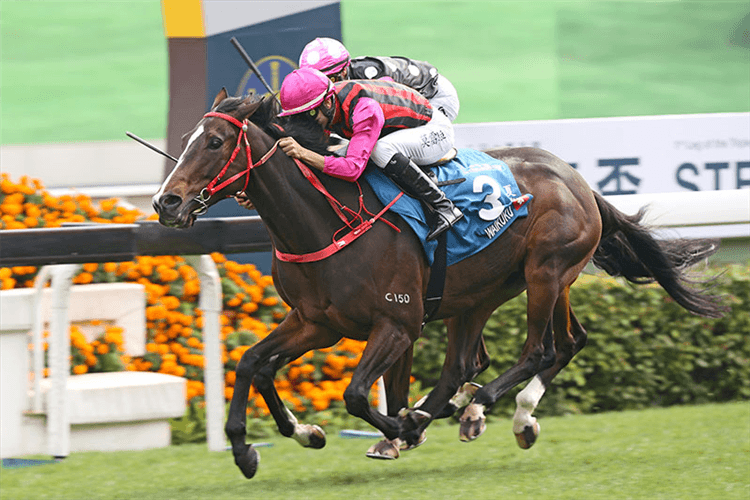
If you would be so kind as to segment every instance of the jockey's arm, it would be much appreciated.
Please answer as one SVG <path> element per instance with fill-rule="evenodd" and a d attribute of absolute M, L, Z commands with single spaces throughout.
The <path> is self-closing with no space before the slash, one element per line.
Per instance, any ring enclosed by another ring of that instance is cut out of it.
<path fill-rule="evenodd" d="M 279 140 L 279 146 L 289 157 L 297 159 L 309 166 L 318 170 L 324 171 L 324 157 L 317 153 L 301 146 L 296 140 L 291 137 L 285 137 Z"/>
<path fill-rule="evenodd" d="M 325 156 L 325 166 L 323 173 L 352 182 L 357 180 L 367 165 L 372 151 L 380 136 L 385 120 L 382 109 L 378 103 L 372 99 L 363 97 L 359 99 L 355 108 L 352 113 L 352 134 L 345 157 Z"/>
<path fill-rule="evenodd" d="M 282 138 L 279 142 L 279 147 L 290 157 L 299 159 L 308 165 L 329 175 L 351 182 L 356 181 L 365 169 L 371 153 L 381 133 L 385 119 L 380 105 L 372 99 L 361 97 L 352 113 L 352 134 L 345 157 L 329 156 L 323 156 L 301 146 L 291 137 Z"/>

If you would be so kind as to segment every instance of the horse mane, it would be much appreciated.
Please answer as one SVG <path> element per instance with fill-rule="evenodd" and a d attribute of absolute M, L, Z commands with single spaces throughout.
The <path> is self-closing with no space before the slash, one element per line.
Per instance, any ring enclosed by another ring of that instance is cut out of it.
<path fill-rule="evenodd" d="M 302 146 L 324 156 L 331 153 L 327 150 L 328 139 L 324 130 L 315 120 L 312 116 L 306 113 L 284 117 L 277 116 L 280 111 L 280 106 L 276 100 L 265 96 L 260 97 L 255 95 L 244 98 L 232 97 L 223 100 L 216 108 L 216 112 L 229 113 L 235 111 L 242 105 L 250 105 L 257 104 L 257 108 L 251 113 L 248 119 L 277 141 L 280 137 L 292 137 Z"/>

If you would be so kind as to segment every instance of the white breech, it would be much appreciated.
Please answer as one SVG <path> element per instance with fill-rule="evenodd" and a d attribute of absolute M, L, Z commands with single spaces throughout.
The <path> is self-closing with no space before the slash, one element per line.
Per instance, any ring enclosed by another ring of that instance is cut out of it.
<path fill-rule="evenodd" d="M 383 168 L 396 153 L 402 153 L 418 165 L 430 165 L 445 157 L 454 145 L 454 134 L 452 123 L 443 113 L 433 109 L 433 116 L 429 123 L 419 127 L 399 130 L 379 139 L 372 152 L 370 158 L 378 167 Z"/>

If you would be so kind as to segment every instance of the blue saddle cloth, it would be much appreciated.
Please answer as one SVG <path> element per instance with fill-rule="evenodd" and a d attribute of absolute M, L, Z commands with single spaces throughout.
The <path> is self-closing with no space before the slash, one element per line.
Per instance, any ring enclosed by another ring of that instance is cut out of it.
<path fill-rule="evenodd" d="M 455 224 L 447 233 L 447 265 L 452 265 L 482 250 L 496 239 L 516 218 L 528 215 L 527 202 L 533 198 L 529 193 L 522 196 L 507 164 L 484 153 L 470 149 L 459 149 L 455 159 L 434 169 L 438 183 L 466 179 L 462 182 L 441 186 L 447 197 L 464 213 L 464 217 Z M 430 266 L 433 262 L 437 241 L 426 242 L 425 239 L 430 230 L 425 218 L 422 203 L 404 194 L 391 208 L 405 220 L 421 240 Z M 372 187 L 382 203 L 389 204 L 401 191 L 379 168 L 368 168 L 363 177 Z"/>

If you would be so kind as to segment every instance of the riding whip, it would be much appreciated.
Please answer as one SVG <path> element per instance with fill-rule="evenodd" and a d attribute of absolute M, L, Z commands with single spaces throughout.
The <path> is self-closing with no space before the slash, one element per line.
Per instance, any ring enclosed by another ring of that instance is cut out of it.
<path fill-rule="evenodd" d="M 281 104 L 275 92 L 267 82 L 253 61 L 239 42 L 236 37 L 232 37 L 230 41 L 234 46 L 248 65 L 253 72 L 259 79 L 264 86 L 277 102 L 281 107 Z"/>
<path fill-rule="evenodd" d="M 126 131 L 126 135 L 131 138 L 154 151 L 177 163 L 178 159 L 161 150 L 155 146 L 142 139 L 134 134 L 130 132 Z"/>

